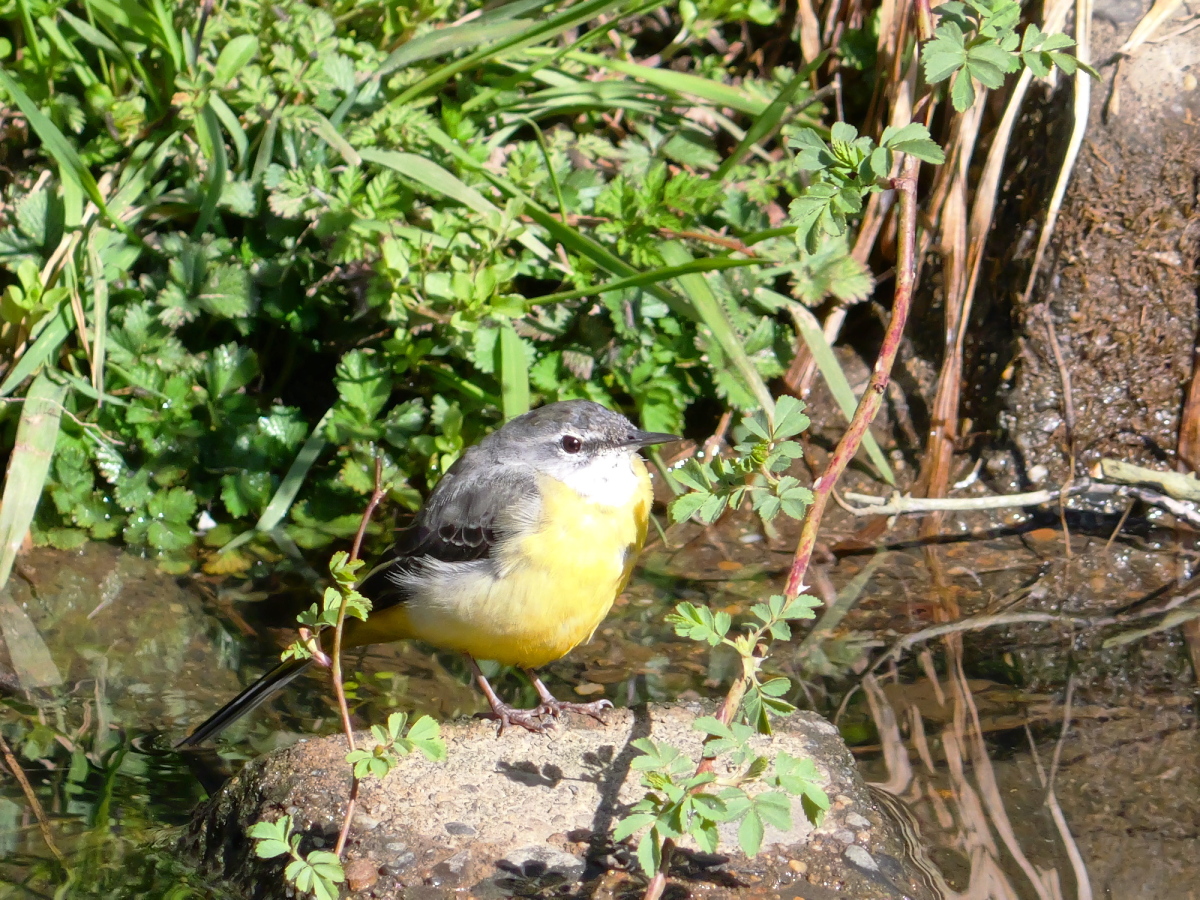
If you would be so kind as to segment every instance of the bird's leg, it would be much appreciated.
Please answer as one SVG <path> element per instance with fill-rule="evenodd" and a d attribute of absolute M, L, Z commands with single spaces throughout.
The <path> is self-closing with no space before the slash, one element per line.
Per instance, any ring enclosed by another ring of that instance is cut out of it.
<path fill-rule="evenodd" d="M 517 725 L 535 733 L 544 733 L 553 727 L 553 722 L 546 722 L 543 718 L 544 714 L 541 707 L 532 710 L 515 708 L 505 703 L 498 697 L 473 657 L 467 654 L 475 680 L 489 703 L 492 712 L 482 714 L 499 722 L 499 734 L 503 734 L 506 727 Z"/>
<path fill-rule="evenodd" d="M 588 703 L 577 703 L 561 701 L 554 697 L 535 673 L 528 669 L 524 669 L 525 674 L 529 677 L 541 700 L 541 705 L 534 711 L 543 715 L 547 714 L 557 718 L 564 712 L 575 712 L 590 716 L 604 725 L 604 720 L 600 713 L 605 709 L 612 708 L 613 704 L 609 700 L 604 699 Z"/>

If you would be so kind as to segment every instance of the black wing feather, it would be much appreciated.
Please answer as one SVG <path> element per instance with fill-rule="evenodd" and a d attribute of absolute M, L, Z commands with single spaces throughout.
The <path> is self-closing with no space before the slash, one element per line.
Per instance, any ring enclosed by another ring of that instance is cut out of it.
<path fill-rule="evenodd" d="M 529 504 L 537 499 L 536 476 L 529 467 L 497 464 L 496 460 L 473 458 L 469 452 L 443 477 L 412 525 L 400 535 L 389 559 L 377 565 L 357 589 L 372 600 L 375 609 L 383 609 L 406 601 L 411 596 L 405 582 L 430 562 L 470 562 L 490 559 L 496 546 L 511 535 L 518 520 L 529 515 Z"/>

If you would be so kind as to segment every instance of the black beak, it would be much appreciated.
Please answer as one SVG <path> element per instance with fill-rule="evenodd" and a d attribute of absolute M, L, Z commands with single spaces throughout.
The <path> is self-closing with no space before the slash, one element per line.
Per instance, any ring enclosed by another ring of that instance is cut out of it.
<path fill-rule="evenodd" d="M 661 444 L 681 440 L 679 436 L 663 433 L 650 432 L 638 430 L 630 434 L 627 439 L 628 444 L 632 446 L 643 447 L 657 444 Z"/>

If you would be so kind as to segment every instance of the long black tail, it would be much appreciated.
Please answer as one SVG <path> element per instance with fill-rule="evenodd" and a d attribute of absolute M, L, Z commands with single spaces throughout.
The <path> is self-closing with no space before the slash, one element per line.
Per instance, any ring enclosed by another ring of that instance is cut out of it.
<path fill-rule="evenodd" d="M 292 659 L 283 662 L 257 680 L 211 716 L 188 736 L 175 744 L 177 748 L 197 745 L 218 734 L 234 722 L 251 711 L 298 676 L 312 660 L 302 659 Z"/>

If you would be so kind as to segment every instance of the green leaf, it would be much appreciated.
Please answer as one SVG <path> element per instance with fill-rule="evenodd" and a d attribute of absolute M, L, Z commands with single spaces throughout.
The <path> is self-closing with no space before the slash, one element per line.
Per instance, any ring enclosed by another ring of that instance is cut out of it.
<path fill-rule="evenodd" d="M 656 816 L 649 813 L 635 813 L 620 820 L 613 831 L 613 841 L 619 841 L 624 840 L 643 828 L 652 825 L 656 820 Z"/>
<path fill-rule="evenodd" d="M 661 863 L 661 839 L 657 833 L 657 829 L 652 829 L 643 836 L 638 845 L 637 852 L 638 861 L 646 875 L 651 876 L 657 873 Z"/>
<path fill-rule="evenodd" d="M 967 58 L 964 34 L 956 23 L 943 21 L 935 31 L 935 38 L 923 45 L 923 63 L 926 81 L 933 85 L 950 77 L 966 64 Z"/>
<path fill-rule="evenodd" d="M 352 350 L 343 356 L 337 367 L 335 378 L 335 384 L 342 402 L 359 413 L 361 422 L 368 423 L 373 421 L 386 403 L 392 391 L 392 381 L 390 373 L 378 354 L 365 350 Z"/>
<path fill-rule="evenodd" d="M 241 34 L 230 39 L 223 48 L 214 67 L 214 85 L 223 88 L 254 58 L 258 51 L 258 41 L 253 35 Z"/>
<path fill-rule="evenodd" d="M 694 491 L 675 498 L 669 505 L 669 513 L 672 523 L 676 524 L 690 519 L 709 499 L 712 495 L 706 491 Z"/>
<path fill-rule="evenodd" d="M 752 807 L 743 820 L 738 832 L 738 839 L 739 845 L 745 855 L 749 857 L 755 857 L 761 848 L 764 835 L 764 829 L 763 822 L 756 810 Z"/>
<path fill-rule="evenodd" d="M 913 122 L 901 127 L 888 126 L 881 135 L 880 145 L 895 151 L 915 156 L 925 162 L 933 164 L 942 164 L 945 160 L 944 152 L 932 139 L 926 127 L 920 123 Z"/>
<path fill-rule="evenodd" d="M 768 792 L 757 795 L 754 799 L 754 807 L 765 823 L 785 832 L 790 830 L 792 826 L 790 800 L 786 795 L 775 792 Z"/>
<path fill-rule="evenodd" d="M 506 320 L 500 328 L 498 346 L 502 401 L 505 419 L 509 420 L 530 410 L 529 372 L 531 355 L 524 340 L 518 336 L 511 322 Z"/>
<path fill-rule="evenodd" d="M 212 350 L 205 365 L 205 378 L 210 397 L 216 399 L 233 393 L 245 387 L 260 373 L 257 358 L 253 350 L 233 342 L 217 346 Z"/>
<path fill-rule="evenodd" d="M 810 424 L 809 418 L 803 411 L 806 405 L 796 398 L 789 395 L 783 395 L 777 400 L 774 419 L 775 423 L 771 438 L 778 441 L 793 437 L 808 428 Z"/>

